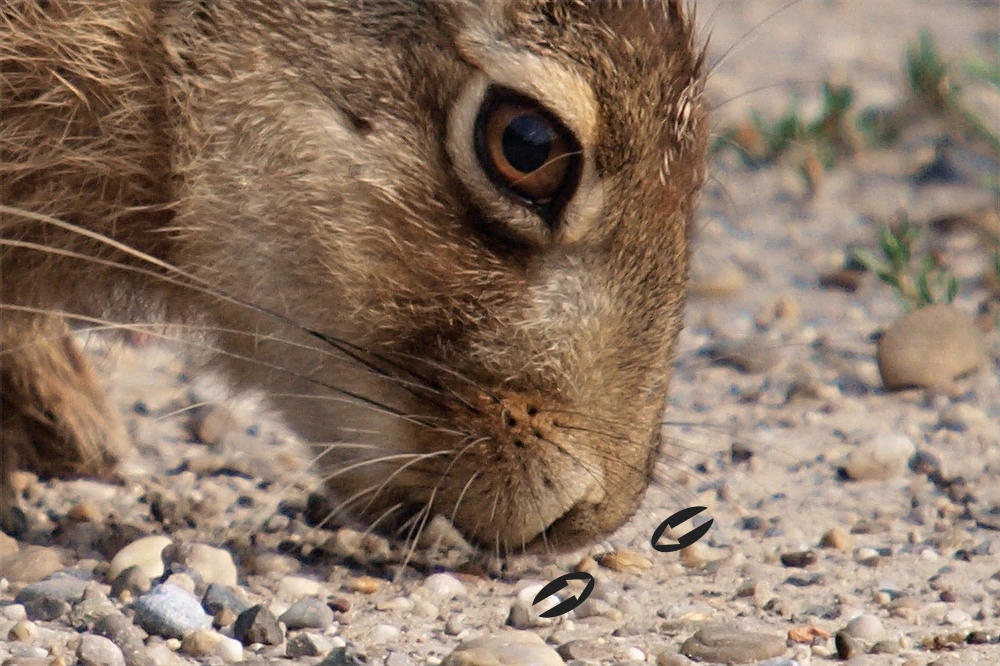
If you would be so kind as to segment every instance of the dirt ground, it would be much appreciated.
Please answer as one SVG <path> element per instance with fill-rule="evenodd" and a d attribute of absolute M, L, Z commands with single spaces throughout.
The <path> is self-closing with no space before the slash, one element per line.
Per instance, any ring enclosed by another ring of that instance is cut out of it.
<path fill-rule="evenodd" d="M 834 663 L 838 658 L 833 638 L 855 616 L 870 615 L 879 621 L 851 664 L 1000 664 L 1000 333 L 988 331 L 989 359 L 977 372 L 939 390 L 885 391 L 877 371 L 873 335 L 903 313 L 889 288 L 867 275 L 853 291 L 821 286 L 820 278 L 840 268 L 851 243 L 876 248 L 876 226 L 903 208 L 915 222 L 997 208 L 996 191 L 982 183 L 997 174 L 996 162 L 959 143 L 951 151 L 959 176 L 917 185 L 912 175 L 927 161 L 949 121 L 933 118 L 914 123 L 891 148 L 862 148 L 806 185 L 794 157 L 751 169 L 729 150 L 714 156 L 699 215 L 694 284 L 665 420 L 670 446 L 639 514 L 619 532 L 587 551 L 553 558 L 533 557 L 461 567 L 470 555 L 459 547 L 404 568 L 331 555 L 318 546 L 336 535 L 335 529 L 305 529 L 306 497 L 316 483 L 294 438 L 250 401 L 233 402 L 238 433 L 210 450 L 193 435 L 221 393 L 208 378 L 186 377 L 182 364 L 155 347 L 109 354 L 103 368 L 138 440 L 138 456 L 126 464 L 123 487 L 87 481 L 33 483 L 26 511 L 33 527 L 20 543 L 57 550 L 63 564 L 101 572 L 117 547 L 146 534 L 166 532 L 180 539 L 227 546 L 235 555 L 244 592 L 281 612 L 290 602 L 276 591 L 288 575 L 320 581 L 319 597 L 349 602 L 328 636 L 341 639 L 376 664 L 438 663 L 467 637 L 504 632 L 519 591 L 570 571 L 584 558 L 627 549 L 647 559 L 649 567 L 624 572 L 597 566 L 593 608 L 552 622 L 531 618 L 522 626 L 579 663 L 692 663 L 679 655 L 680 645 L 706 623 L 781 637 L 812 626 L 822 637 L 790 642 L 780 664 Z M 820 83 L 829 80 L 853 86 L 856 108 L 896 105 L 906 94 L 904 50 L 926 27 L 949 63 L 975 54 L 996 57 L 1000 12 L 996 0 L 698 0 L 698 21 L 711 31 L 709 92 L 717 133 L 741 123 L 752 109 L 776 118 L 797 98 L 807 118 L 818 112 Z M 982 279 L 990 258 L 981 236 L 962 229 L 929 233 L 929 242 L 961 282 L 955 306 L 971 318 L 990 293 Z M 654 551 L 650 539 L 655 527 L 675 511 L 702 504 L 715 522 L 709 534 L 685 556 Z M 914 447 L 887 478 L 853 481 L 842 470 L 850 456 L 905 440 Z M 427 615 L 410 612 L 428 572 L 458 568 L 464 592 Z M 992 129 L 1000 132 L 1000 91 L 974 84 L 967 87 L 968 102 Z M 706 351 L 724 341 L 736 345 L 747 367 L 712 360 Z M 96 506 L 105 519 L 83 524 L 66 518 L 78 505 Z M 0 609 L 18 592 L 18 580 L 0 586 Z M 279 653 L 262 648 L 260 659 L 276 659 Z M 833 547 L 823 540 L 834 529 Z"/>

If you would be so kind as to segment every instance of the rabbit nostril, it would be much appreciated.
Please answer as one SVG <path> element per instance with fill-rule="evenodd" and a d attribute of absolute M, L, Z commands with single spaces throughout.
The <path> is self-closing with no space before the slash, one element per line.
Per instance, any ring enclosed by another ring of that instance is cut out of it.
<path fill-rule="evenodd" d="M 543 438 L 543 435 L 541 431 L 537 429 L 536 428 L 533 432 L 533 436 L 536 438 L 541 439 Z"/>
<path fill-rule="evenodd" d="M 534 406 L 528 406 L 526 410 L 527 415 L 532 417 L 537 415 L 539 412 L 538 408 Z"/>

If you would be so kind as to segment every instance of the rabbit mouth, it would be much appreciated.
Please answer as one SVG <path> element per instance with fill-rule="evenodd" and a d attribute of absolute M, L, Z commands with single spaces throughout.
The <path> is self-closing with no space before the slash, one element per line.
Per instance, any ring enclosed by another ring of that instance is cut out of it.
<path fill-rule="evenodd" d="M 378 530 L 409 540 L 416 539 L 433 516 L 444 516 L 473 547 L 505 557 L 531 552 L 564 552 L 593 543 L 613 532 L 634 514 L 651 477 L 659 441 L 659 410 L 652 402 L 642 411 L 612 420 L 569 409 L 559 401 L 510 393 L 485 396 L 474 410 L 459 410 L 441 418 L 449 423 L 448 429 L 466 434 L 451 440 L 418 425 L 397 432 L 397 442 L 409 442 L 407 451 L 396 450 L 385 463 L 358 461 L 345 465 L 355 471 L 338 475 L 330 487 L 335 496 L 356 498 L 352 505 L 359 517 L 378 525 Z"/>

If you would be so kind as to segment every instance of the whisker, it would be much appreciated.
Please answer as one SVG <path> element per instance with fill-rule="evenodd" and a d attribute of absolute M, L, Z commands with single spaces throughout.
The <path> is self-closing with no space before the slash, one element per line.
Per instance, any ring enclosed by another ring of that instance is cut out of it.
<path fill-rule="evenodd" d="M 710 78 L 728 59 L 736 50 L 744 45 L 747 40 L 773 19 L 799 3 L 803 0 L 791 0 L 788 3 L 780 7 L 769 14 L 746 31 L 726 49 L 722 55 L 715 62 L 711 64 L 705 75 L 706 79 Z"/>
<path fill-rule="evenodd" d="M 283 315 L 230 294 L 189 272 L 104 235 L 54 217 L 0 204 L 0 214 L 14 215 L 55 226 L 98 242 L 166 271 L 169 275 L 107 259 L 98 258 L 58 248 L 53 248 L 34 243 L 9 239 L 0 239 L 0 244 L 45 252 L 61 256 L 89 261 L 155 278 L 172 284 L 199 292 L 248 310 L 307 334 L 331 346 L 379 375 L 388 376 L 387 371 L 363 357 L 369 356 L 409 375 L 425 386 L 431 383 L 411 371 L 380 357 L 375 353 L 348 342 L 303 326 Z M 178 275 L 189 282 L 179 280 L 171 275 Z"/>
<path fill-rule="evenodd" d="M 803 79 L 793 80 L 789 79 L 784 81 L 769 84 L 745 90 L 738 94 L 732 96 L 711 107 L 711 111 L 715 112 L 729 104 L 754 94 L 761 92 L 778 88 L 790 88 L 796 86 L 816 85 L 817 79 Z M 719 136 L 714 132 L 714 136 Z"/>
<path fill-rule="evenodd" d="M 420 421 L 409 416 L 400 410 L 381 403 L 376 400 L 313 378 L 301 375 L 295 371 L 276 364 L 265 362 L 255 358 L 218 348 L 208 344 L 172 337 L 164 333 L 157 336 L 163 339 L 181 342 L 199 349 L 206 349 L 235 360 L 255 364 L 260 367 L 290 375 L 353 400 L 349 404 L 364 406 L 382 414 L 400 418 L 415 424 L 423 425 Z M 56 311 L 30 307 L 4 304 L 0 303 L 0 309 L 5 309 L 42 314 L 67 314 Z M 68 314 L 73 318 L 83 321 L 89 321 L 105 326 L 109 326 L 103 319 L 74 314 Z M 129 330 L 131 325 L 122 325 L 122 329 Z"/>

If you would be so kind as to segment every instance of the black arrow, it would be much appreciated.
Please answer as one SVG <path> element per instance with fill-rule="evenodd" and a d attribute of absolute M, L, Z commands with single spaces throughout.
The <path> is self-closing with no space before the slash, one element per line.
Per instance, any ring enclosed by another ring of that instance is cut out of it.
<path fill-rule="evenodd" d="M 653 548 L 660 552 L 673 552 L 686 547 L 694 543 L 704 536 L 714 523 L 713 518 L 688 533 L 678 538 L 678 544 L 664 545 L 657 545 L 658 541 L 667 527 L 675 527 L 685 522 L 706 509 L 702 506 L 694 506 L 676 512 L 661 523 L 654 532 L 651 541 Z"/>
<path fill-rule="evenodd" d="M 550 582 L 537 593 L 532 603 L 533 607 L 542 600 L 554 594 L 566 586 L 570 580 L 587 580 L 588 582 L 582 593 L 577 597 L 569 597 L 550 609 L 538 615 L 543 618 L 553 618 L 571 611 L 581 604 L 591 593 L 595 584 L 595 580 L 592 575 L 584 572 L 570 572 Z"/>

